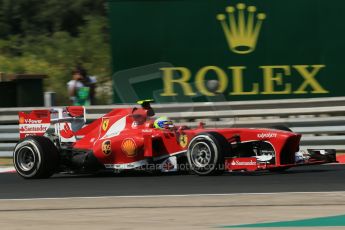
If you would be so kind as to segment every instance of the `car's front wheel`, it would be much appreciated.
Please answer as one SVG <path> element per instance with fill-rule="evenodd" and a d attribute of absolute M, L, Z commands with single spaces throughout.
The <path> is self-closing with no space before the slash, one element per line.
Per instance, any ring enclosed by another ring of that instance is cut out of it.
<path fill-rule="evenodd" d="M 59 160 L 58 150 L 52 142 L 48 138 L 41 136 L 29 136 L 24 139 L 17 144 L 14 150 L 13 156 L 13 160 L 16 171 L 23 177 L 28 179 L 39 178 L 47 178 L 56 172 L 58 166 Z"/>
<path fill-rule="evenodd" d="M 187 156 L 190 169 L 193 173 L 200 175 L 215 175 L 221 174 L 224 170 L 224 155 L 228 144 L 226 140 L 223 136 L 218 133 L 209 132 L 207 133 L 202 133 L 194 137 L 191 141 L 188 147 Z"/>

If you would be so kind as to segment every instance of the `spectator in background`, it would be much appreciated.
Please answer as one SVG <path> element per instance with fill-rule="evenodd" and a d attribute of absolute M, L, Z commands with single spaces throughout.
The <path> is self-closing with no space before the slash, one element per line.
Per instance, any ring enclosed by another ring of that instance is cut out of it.
<path fill-rule="evenodd" d="M 71 80 L 67 83 L 68 91 L 70 97 L 73 104 L 74 105 L 80 105 L 84 106 L 89 105 L 93 105 L 95 101 L 95 93 L 96 81 L 96 77 L 87 75 L 87 71 L 82 67 L 79 64 L 72 72 L 72 80 Z"/>

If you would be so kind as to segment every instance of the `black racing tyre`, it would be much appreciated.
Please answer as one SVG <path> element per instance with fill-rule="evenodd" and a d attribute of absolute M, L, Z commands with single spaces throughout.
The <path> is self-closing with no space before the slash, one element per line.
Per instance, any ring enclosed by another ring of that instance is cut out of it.
<path fill-rule="evenodd" d="M 189 144 L 187 153 L 187 157 L 191 172 L 201 176 L 212 175 L 218 175 L 224 173 L 224 155 L 228 153 L 229 145 L 224 137 L 218 133 L 214 132 L 208 132 L 206 133 L 201 133 L 197 135 L 193 138 Z"/>
<path fill-rule="evenodd" d="M 272 126 L 269 128 L 273 129 L 286 131 L 293 132 L 290 128 L 284 125 L 274 125 L 276 126 Z"/>
<path fill-rule="evenodd" d="M 41 136 L 29 136 L 24 139 L 18 143 L 15 147 L 13 155 L 13 160 L 15 168 L 19 175 L 27 179 L 43 178 L 47 178 L 56 172 L 59 164 L 59 156 L 58 151 L 52 141 L 45 137 Z"/>

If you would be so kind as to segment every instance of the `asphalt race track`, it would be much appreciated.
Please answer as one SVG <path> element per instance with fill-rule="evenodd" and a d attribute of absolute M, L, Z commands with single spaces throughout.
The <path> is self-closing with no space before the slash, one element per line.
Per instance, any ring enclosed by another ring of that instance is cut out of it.
<path fill-rule="evenodd" d="M 207 194 L 246 193 L 295 192 L 316 192 L 339 191 L 345 191 L 345 165 L 324 165 L 322 166 L 312 166 L 295 168 L 291 169 L 284 173 L 252 172 L 244 172 L 228 173 L 221 176 L 203 177 L 192 175 L 180 175 L 174 174 L 158 176 L 149 174 L 143 175 L 139 173 L 125 174 L 97 175 L 57 175 L 49 179 L 33 180 L 26 180 L 22 178 L 15 173 L 10 173 L 0 174 L 0 199 L 44 198 L 71 197 L 123 196 L 162 195 Z"/>

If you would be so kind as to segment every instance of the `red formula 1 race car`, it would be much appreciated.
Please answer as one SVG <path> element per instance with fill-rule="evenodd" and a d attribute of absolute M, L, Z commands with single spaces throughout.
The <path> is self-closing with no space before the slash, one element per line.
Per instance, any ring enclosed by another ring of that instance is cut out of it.
<path fill-rule="evenodd" d="M 221 128 L 206 129 L 201 122 L 198 128 L 191 129 L 186 126 L 177 127 L 165 118 L 153 119 L 154 113 L 149 100 L 139 102 L 142 108 L 127 108 L 115 109 L 89 124 L 85 126 L 85 107 L 72 106 L 47 110 L 36 110 L 29 113 L 19 112 L 20 141 L 14 149 L 14 164 L 17 172 L 24 178 L 46 178 L 56 173 L 63 172 L 80 173 L 84 172 L 91 173 L 105 170 L 118 171 L 139 169 L 156 170 L 167 172 L 182 170 L 188 170 L 199 175 L 213 175 L 228 171 L 234 171 L 238 170 L 249 171 L 261 170 L 282 171 L 291 167 L 302 165 L 330 163 L 336 161 L 335 150 L 326 149 L 308 150 L 300 150 L 299 146 L 301 135 L 287 130 L 247 128 Z"/>

